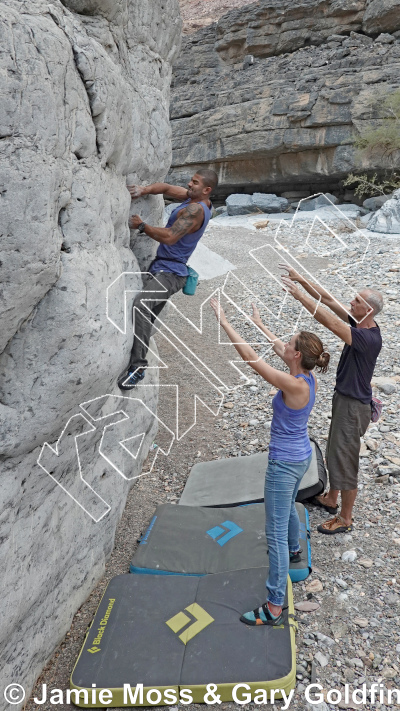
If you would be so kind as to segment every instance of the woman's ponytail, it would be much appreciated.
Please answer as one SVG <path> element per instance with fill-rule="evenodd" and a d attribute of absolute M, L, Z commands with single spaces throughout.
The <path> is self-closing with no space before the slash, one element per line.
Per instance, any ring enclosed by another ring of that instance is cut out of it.
<path fill-rule="evenodd" d="M 330 355 L 327 351 L 323 351 L 319 356 L 315 364 L 319 372 L 323 373 L 323 374 L 327 372 L 329 363 L 330 361 Z"/>

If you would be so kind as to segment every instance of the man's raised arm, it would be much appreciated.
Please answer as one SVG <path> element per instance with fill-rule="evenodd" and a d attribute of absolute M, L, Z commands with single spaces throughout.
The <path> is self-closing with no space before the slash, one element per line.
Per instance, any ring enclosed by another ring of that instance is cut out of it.
<path fill-rule="evenodd" d="M 327 291 L 318 285 L 311 282 L 299 273 L 293 268 L 285 264 L 278 265 L 289 273 L 285 276 L 291 280 L 291 281 L 299 283 L 313 298 L 321 300 L 321 303 L 329 308 L 344 321 L 348 324 L 348 313 L 343 305 L 332 297 Z"/>
<path fill-rule="evenodd" d="M 350 326 L 345 324 L 340 320 L 328 312 L 312 299 L 301 291 L 289 277 L 282 277 L 282 281 L 289 293 L 305 307 L 319 323 L 323 325 L 340 338 L 348 345 L 352 345 L 352 334 Z"/>
<path fill-rule="evenodd" d="M 132 185 L 127 187 L 132 199 L 134 199 L 148 195 L 164 195 L 167 199 L 185 200 L 188 198 L 188 193 L 186 188 L 175 186 L 165 183 L 155 183 L 148 186 L 140 186 Z"/>

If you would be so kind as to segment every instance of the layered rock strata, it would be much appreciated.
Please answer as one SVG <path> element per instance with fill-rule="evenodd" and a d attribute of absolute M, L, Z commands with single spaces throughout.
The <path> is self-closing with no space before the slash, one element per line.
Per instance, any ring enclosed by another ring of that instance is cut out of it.
<path fill-rule="evenodd" d="M 127 420 L 118 426 L 119 439 L 145 435 L 138 457 L 125 464 L 125 478 L 115 470 L 122 453 L 116 452 L 112 467 L 99 452 L 104 417 L 120 408 L 120 393 L 114 382 L 127 361 L 133 329 L 115 328 L 106 315 L 106 288 L 124 272 L 139 272 L 150 256 L 149 240 L 134 240 L 132 252 L 127 223 L 131 201 L 125 183 L 164 179 L 171 161 L 170 127 L 168 118 L 171 65 L 179 50 L 181 24 L 178 0 L 163 0 L 162 14 L 157 0 L 138 3 L 132 0 L 52 0 L 3 0 L 0 19 L 0 63 L 1 69 L 0 140 L 1 294 L 0 393 L 1 487 L 0 528 L 2 581 L 0 658 L 2 689 L 13 680 L 28 690 L 70 624 L 73 615 L 102 574 L 127 493 L 141 466 L 155 432 L 156 387 L 143 396 L 147 408 L 129 403 Z M 163 204 L 160 197 L 136 203 L 135 210 L 154 223 L 161 219 Z M 84 417 L 83 403 L 99 397 L 99 406 Z M 119 301 L 113 308 L 123 326 L 123 283 Z M 37 463 L 44 441 L 53 448 L 46 448 L 43 469 Z M 130 277 L 129 288 L 140 288 L 140 276 Z M 148 381 L 156 385 L 155 374 Z"/>
<path fill-rule="evenodd" d="M 362 165 L 356 165 L 353 147 L 354 133 L 379 120 L 379 109 L 371 105 L 379 96 L 398 87 L 400 83 L 400 0 L 388 0 L 384 2 L 307 0 L 294 4 L 285 0 L 264 0 L 226 14 L 218 22 L 185 38 L 180 56 L 174 68 L 171 114 L 173 134 L 173 161 L 170 179 L 184 182 L 197 165 L 207 165 L 218 170 L 221 184 L 219 196 L 223 197 L 248 184 L 247 191 L 280 192 L 304 187 L 313 192 L 336 189 L 345 175 L 358 167 L 383 169 L 390 164 L 381 158 L 366 159 Z"/>

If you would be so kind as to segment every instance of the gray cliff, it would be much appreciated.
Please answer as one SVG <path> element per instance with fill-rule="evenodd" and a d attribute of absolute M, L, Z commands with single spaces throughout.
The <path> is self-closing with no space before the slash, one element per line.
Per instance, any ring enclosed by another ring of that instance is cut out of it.
<path fill-rule="evenodd" d="M 175 65 L 171 103 L 173 139 L 173 158 L 170 179 L 184 182 L 198 164 L 213 167 L 220 176 L 220 198 L 239 190 L 269 192 L 305 189 L 315 192 L 337 189 L 341 180 L 356 167 L 353 145 L 353 135 L 378 119 L 378 114 L 371 107 L 371 100 L 399 86 L 400 66 L 400 0 L 301 0 L 295 3 L 288 0 L 261 0 L 226 14 L 215 23 L 184 38 L 181 53 Z M 374 161 L 366 160 L 361 167 L 370 169 L 390 167 L 388 163 L 375 157 Z"/>
<path fill-rule="evenodd" d="M 0 661 L 2 698 L 6 683 L 19 682 L 28 692 L 45 663 L 70 626 L 71 619 L 104 571 L 105 560 L 112 549 L 115 530 L 134 476 L 138 475 L 157 428 L 151 411 L 156 409 L 157 386 L 143 396 L 147 408 L 130 401 L 125 421 L 119 424 L 117 441 L 145 434 L 137 459 L 113 452 L 124 477 L 98 452 L 103 428 L 95 419 L 117 411 L 122 400 L 114 381 L 128 361 L 132 324 L 125 335 L 106 318 L 106 288 L 123 272 L 139 272 L 153 253 L 148 238 L 131 240 L 127 223 L 131 203 L 125 182 L 147 182 L 166 178 L 171 159 L 171 135 L 168 116 L 171 66 L 179 50 L 181 26 L 178 0 L 52 0 L 2 0 L 0 15 L 0 213 L 1 235 L 0 453 L 1 467 L 0 544 L 2 577 Z M 162 218 L 163 200 L 155 196 L 134 205 L 144 218 L 155 223 Z M 99 397 L 99 403 L 87 416 L 79 405 Z M 140 287 L 140 276 L 130 278 L 129 288 Z M 41 468 L 37 462 L 44 442 L 46 446 Z M 117 313 L 123 315 L 123 287 Z M 156 385 L 156 374 L 147 381 Z"/>

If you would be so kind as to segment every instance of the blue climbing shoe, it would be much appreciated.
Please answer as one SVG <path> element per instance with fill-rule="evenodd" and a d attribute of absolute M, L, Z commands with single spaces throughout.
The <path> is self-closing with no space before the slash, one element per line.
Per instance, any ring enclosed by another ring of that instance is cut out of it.
<path fill-rule="evenodd" d="M 240 622 L 241 621 L 248 625 L 254 626 L 263 625 L 281 625 L 283 622 L 283 610 L 279 616 L 275 617 L 271 614 L 268 607 L 268 603 L 264 603 L 259 607 L 252 611 L 244 613 L 240 618 Z"/>
<path fill-rule="evenodd" d="M 119 378 L 118 381 L 118 386 L 122 391 L 130 390 L 136 386 L 140 381 L 144 379 L 145 375 L 145 369 L 137 368 L 133 370 L 130 366 Z"/>

